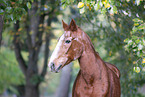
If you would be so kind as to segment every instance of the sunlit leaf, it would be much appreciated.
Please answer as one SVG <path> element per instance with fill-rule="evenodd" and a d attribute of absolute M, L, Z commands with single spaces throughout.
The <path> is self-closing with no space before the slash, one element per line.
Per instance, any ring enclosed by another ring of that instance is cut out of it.
<path fill-rule="evenodd" d="M 80 8 L 84 7 L 84 3 L 83 2 L 79 2 L 77 7 Z"/>
<path fill-rule="evenodd" d="M 140 0 L 136 0 L 137 6 L 140 4 Z"/>
<path fill-rule="evenodd" d="M 106 5 L 105 3 L 105 8 L 109 8 L 110 6 L 110 4 L 108 2 Z"/>
<path fill-rule="evenodd" d="M 78 4 L 78 8 L 80 8 L 84 7 L 84 3 L 83 2 L 79 2 Z"/>
<path fill-rule="evenodd" d="M 48 8 L 48 6 L 46 5 L 43 6 L 46 8 Z"/>
<path fill-rule="evenodd" d="M 138 46 L 138 50 L 142 50 L 143 49 L 143 45 L 139 44 Z"/>
<path fill-rule="evenodd" d="M 145 58 L 143 58 L 142 63 L 145 63 Z"/>
<path fill-rule="evenodd" d="M 126 0 L 128 2 L 131 0 Z"/>
<path fill-rule="evenodd" d="M 30 2 L 27 2 L 27 6 L 29 10 L 31 7 L 31 6 Z"/>
<path fill-rule="evenodd" d="M 85 12 L 85 7 L 84 7 L 79 10 L 81 15 L 82 14 Z"/>
<path fill-rule="evenodd" d="M 140 67 L 135 67 L 133 68 L 136 73 L 139 73 L 140 71 Z"/>
<path fill-rule="evenodd" d="M 100 4 L 98 3 L 94 5 L 94 9 L 97 11 L 100 7 Z"/>
<path fill-rule="evenodd" d="M 133 64 L 136 64 L 136 61 L 133 61 Z"/>

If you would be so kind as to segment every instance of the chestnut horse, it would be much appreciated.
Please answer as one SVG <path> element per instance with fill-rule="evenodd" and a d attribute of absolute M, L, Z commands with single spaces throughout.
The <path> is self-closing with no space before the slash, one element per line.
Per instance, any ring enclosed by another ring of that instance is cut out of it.
<path fill-rule="evenodd" d="M 77 59 L 79 60 L 80 70 L 78 74 L 74 84 L 73 87 L 72 97 L 120 97 L 121 93 L 120 84 L 120 79 L 119 81 L 120 74 L 119 70 L 113 65 L 109 63 L 104 62 L 99 55 L 95 50 L 88 35 L 81 30 L 76 24 L 73 18 L 70 24 L 71 25 L 68 25 L 62 21 L 63 25 L 63 28 L 65 32 L 63 34 L 59 39 L 58 43 L 50 59 L 49 64 L 48 64 L 52 72 L 59 72 L 64 66 L 68 64 L 72 61 Z"/>

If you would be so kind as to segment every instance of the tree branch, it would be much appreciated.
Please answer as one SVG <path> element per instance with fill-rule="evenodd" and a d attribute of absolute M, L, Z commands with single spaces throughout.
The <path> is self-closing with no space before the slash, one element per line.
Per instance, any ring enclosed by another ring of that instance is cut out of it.
<path fill-rule="evenodd" d="M 2 39 L 2 35 L 3 23 L 3 17 L 4 16 L 0 15 L 0 47 L 1 45 Z"/>
<path fill-rule="evenodd" d="M 26 74 L 27 66 L 21 54 L 21 48 L 20 47 L 18 37 L 19 39 L 19 34 L 15 33 L 13 41 L 15 54 L 16 56 L 16 58 L 22 71 L 24 74 L 25 76 Z M 19 21 L 17 21 L 15 25 L 14 26 L 14 27 L 17 33 L 19 26 Z"/>
<path fill-rule="evenodd" d="M 45 52 L 44 59 L 44 64 L 43 69 L 41 75 L 42 78 L 44 78 L 46 74 L 47 70 L 48 59 L 49 51 L 49 46 L 48 48 L 51 34 L 51 29 L 48 34 L 47 32 L 45 39 L 46 41 L 45 47 L 45 51 L 44 54 Z M 52 17 L 49 17 L 47 23 L 48 26 L 50 26 L 52 21 Z"/>
<path fill-rule="evenodd" d="M 46 74 L 47 70 L 48 59 L 49 51 L 49 46 L 48 48 L 49 44 L 50 38 L 49 40 L 50 36 L 47 32 L 47 34 L 45 38 L 46 44 L 45 45 L 44 58 L 44 64 L 43 69 L 41 75 L 42 78 L 44 78 Z"/>
<path fill-rule="evenodd" d="M 27 19 L 28 21 L 25 21 L 25 26 L 27 35 L 27 39 L 26 42 L 30 53 L 31 48 L 32 50 L 32 45 L 30 32 L 29 24 L 29 20 L 30 20 L 28 15 L 27 14 Z"/>

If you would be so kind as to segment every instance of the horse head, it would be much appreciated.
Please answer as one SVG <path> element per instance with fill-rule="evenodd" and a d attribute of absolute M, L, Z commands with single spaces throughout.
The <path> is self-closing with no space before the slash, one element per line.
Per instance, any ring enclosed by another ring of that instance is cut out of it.
<path fill-rule="evenodd" d="M 62 21 L 64 32 L 60 38 L 59 39 L 55 49 L 54 50 L 50 58 L 49 64 L 48 65 L 52 72 L 59 72 L 64 66 L 68 64 L 72 61 L 78 59 L 81 55 L 83 50 L 82 37 L 81 39 L 82 34 L 82 30 L 78 27 L 73 19 L 72 20 L 70 24 L 71 25 L 67 25 L 62 19 Z"/>

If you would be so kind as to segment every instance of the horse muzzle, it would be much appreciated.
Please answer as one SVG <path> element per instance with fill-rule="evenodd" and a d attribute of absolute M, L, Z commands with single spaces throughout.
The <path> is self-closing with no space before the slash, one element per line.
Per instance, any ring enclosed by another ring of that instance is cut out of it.
<path fill-rule="evenodd" d="M 49 66 L 51 70 L 51 72 L 53 72 L 57 73 L 61 70 L 62 66 L 62 64 L 61 64 L 58 66 L 56 66 L 52 61 Z"/>

